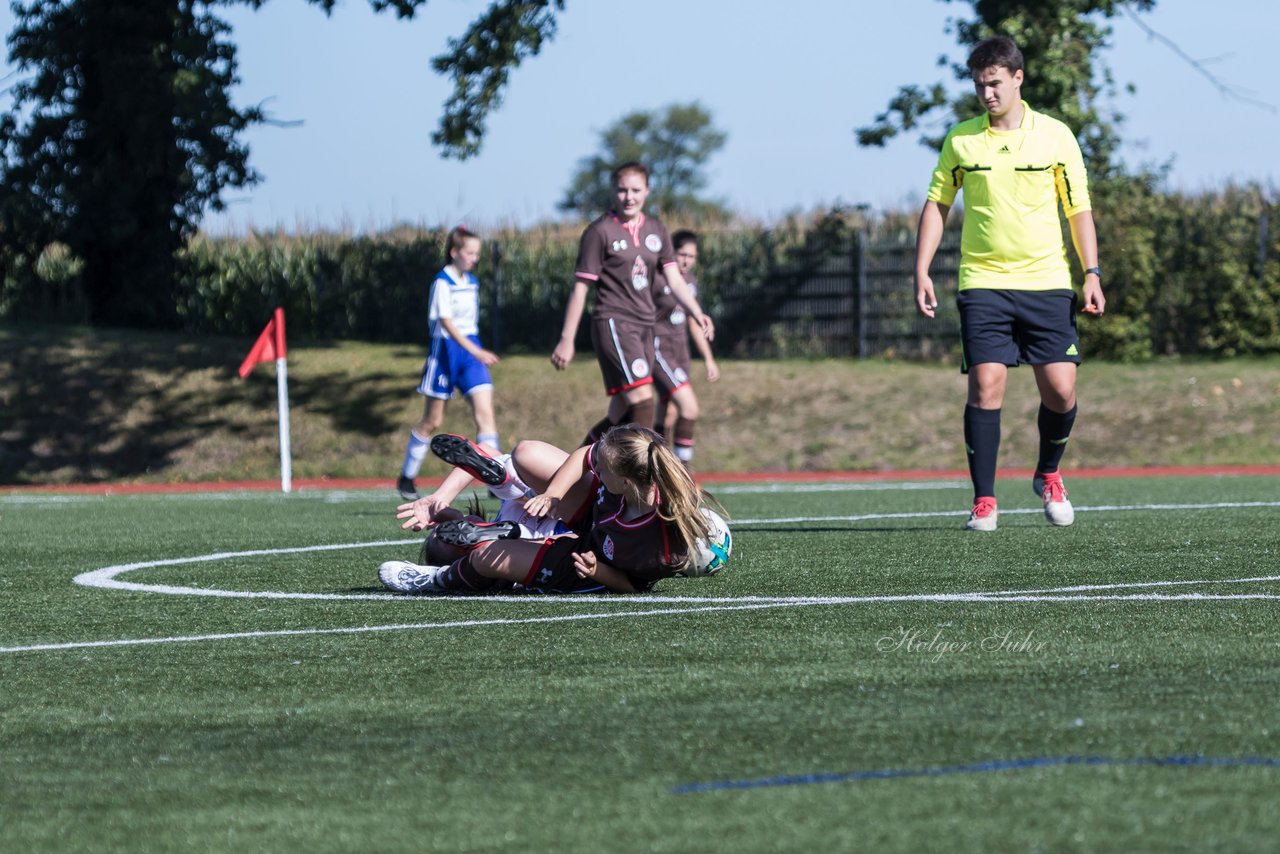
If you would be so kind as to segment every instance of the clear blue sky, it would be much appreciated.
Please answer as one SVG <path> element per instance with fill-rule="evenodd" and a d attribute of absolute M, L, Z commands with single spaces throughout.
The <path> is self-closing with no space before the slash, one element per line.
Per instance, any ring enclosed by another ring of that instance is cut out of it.
<path fill-rule="evenodd" d="M 950 82 L 949 71 L 935 66 L 939 55 L 962 56 L 945 29 L 947 17 L 968 16 L 968 4 L 921 0 L 872 3 L 861 0 L 650 0 L 642 4 L 570 0 L 554 41 L 514 73 L 502 107 L 491 117 L 482 155 L 462 163 L 441 158 L 429 142 L 450 85 L 430 70 L 429 61 L 486 6 L 481 0 L 433 0 L 414 22 L 372 13 L 366 0 L 344 0 L 331 18 L 303 0 L 270 0 L 257 13 L 241 7 L 226 10 L 240 53 L 239 104 L 265 101 L 273 116 L 302 126 L 255 128 L 248 136 L 252 161 L 265 178 L 257 188 L 229 193 L 230 210 L 204 223 L 215 234 L 257 228 L 377 230 L 401 223 L 482 227 L 550 219 L 578 160 L 596 150 L 600 131 L 626 112 L 697 99 L 708 108 L 729 142 L 709 163 L 710 193 L 749 217 L 766 220 L 838 201 L 882 209 L 918 206 L 934 157 L 913 138 L 901 137 L 885 149 L 860 149 L 852 128 L 870 123 L 902 83 Z M 1123 16 L 1113 20 L 1113 45 L 1106 56 L 1118 82 L 1137 85 L 1137 94 L 1118 96 L 1130 162 L 1174 160 L 1173 187 L 1195 192 L 1230 180 L 1255 180 L 1280 193 L 1280 114 L 1226 98 L 1186 62 Z M 1145 20 L 1225 81 L 1261 101 L 1280 106 L 1272 62 L 1280 9 L 1275 0 L 1223 0 L 1210 6 L 1185 0 L 1162 0 Z M 12 29 L 8 3 L 0 11 L 0 30 Z"/>

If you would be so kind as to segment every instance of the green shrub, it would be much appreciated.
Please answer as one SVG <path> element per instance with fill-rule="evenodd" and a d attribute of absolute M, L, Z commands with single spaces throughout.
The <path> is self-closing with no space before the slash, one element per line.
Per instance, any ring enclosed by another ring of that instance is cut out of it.
<path fill-rule="evenodd" d="M 1082 339 L 1090 356 L 1133 362 L 1164 354 L 1242 355 L 1280 352 L 1280 203 L 1268 200 L 1258 186 L 1230 186 L 1218 192 L 1190 195 L 1164 192 L 1162 173 L 1148 173 L 1102 180 L 1092 189 L 1108 305 L 1106 316 L 1080 324 Z M 700 300 L 717 321 L 718 352 L 740 356 L 835 355 L 857 353 L 944 357 L 954 351 L 954 318 L 923 325 L 915 318 L 910 269 L 915 215 L 893 211 L 870 220 L 862 213 L 834 209 L 765 226 L 703 224 L 700 233 Z M 238 238 L 195 238 L 181 253 L 174 314 L 183 329 L 194 334 L 255 335 L 277 305 L 285 308 L 291 337 L 416 342 L 424 338 L 429 284 L 443 262 L 443 230 L 404 228 L 377 235 L 257 233 Z M 487 232 L 480 265 L 483 334 L 489 345 L 511 353 L 550 351 L 558 337 L 571 285 L 582 223 Z M 4 251 L 0 317 L 65 322 L 84 318 L 77 259 L 52 246 L 35 261 Z M 856 295 L 859 246 L 866 245 L 867 289 Z M 955 259 L 940 252 L 936 265 L 945 290 Z M 586 323 L 579 330 L 578 347 L 589 347 Z"/>

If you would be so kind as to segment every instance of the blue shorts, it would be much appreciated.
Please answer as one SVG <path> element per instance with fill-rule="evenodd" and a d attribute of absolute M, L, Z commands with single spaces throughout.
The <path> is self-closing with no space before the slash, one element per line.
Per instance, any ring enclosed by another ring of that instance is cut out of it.
<path fill-rule="evenodd" d="M 447 400 L 453 395 L 456 388 L 466 396 L 477 390 L 492 388 L 492 379 L 487 367 L 451 338 L 447 337 L 433 338 L 417 391 L 426 396 Z M 467 338 L 478 347 L 482 346 L 478 336 L 472 335 Z"/>
<path fill-rule="evenodd" d="M 1077 297 L 1072 289 L 1040 290 L 1036 291 L 971 288 L 959 292 L 957 300 L 960 315 L 963 352 L 961 371 L 967 373 L 970 366 L 985 363 L 998 363 L 1013 367 L 1023 363 L 1038 365 L 1063 362 L 1081 363 L 1075 313 Z"/>

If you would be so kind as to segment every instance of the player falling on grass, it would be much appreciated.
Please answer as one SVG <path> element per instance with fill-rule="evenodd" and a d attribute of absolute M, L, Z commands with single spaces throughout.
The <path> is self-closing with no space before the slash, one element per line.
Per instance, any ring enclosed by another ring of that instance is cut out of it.
<path fill-rule="evenodd" d="M 694 449 L 694 429 L 700 413 L 698 400 L 689 379 L 691 366 L 689 340 L 691 336 L 704 362 L 708 382 L 716 382 L 720 375 L 718 366 L 700 326 L 691 321 L 675 297 L 663 273 L 659 273 L 654 289 L 653 297 L 657 314 L 654 329 L 655 372 L 654 381 L 658 396 L 655 419 L 655 429 L 669 440 L 676 455 L 687 467 L 691 465 Z M 698 238 L 694 232 L 682 229 L 671 236 L 678 268 L 696 299 L 698 285 L 692 274 L 698 255 Z M 668 427 L 668 411 L 674 408 L 674 422 Z"/>
<path fill-rule="evenodd" d="M 430 441 L 431 452 L 453 467 L 449 474 L 431 494 L 397 507 L 397 518 L 404 520 L 401 528 L 414 531 L 430 530 L 421 550 L 420 563 L 431 565 L 449 564 L 479 543 L 487 540 L 516 538 L 541 540 L 569 531 L 569 527 L 557 518 L 531 516 L 525 508 L 525 501 L 537 493 L 523 478 L 526 477 L 544 488 L 567 455 L 549 444 L 527 440 L 516 445 L 522 464 L 517 468 L 515 453 L 492 455 L 466 438 L 452 434 L 439 434 Z M 476 500 L 465 514 L 451 505 L 475 479 L 485 484 L 490 494 L 502 502 L 493 520 L 486 520 Z"/>
<path fill-rule="evenodd" d="M 964 417 L 964 434 L 975 498 L 967 528 L 976 531 L 995 531 L 998 515 L 995 488 L 1001 412 L 1009 366 L 1031 363 L 1041 399 L 1038 417 L 1040 452 L 1032 484 L 1050 524 L 1071 525 L 1075 516 L 1058 468 L 1077 414 L 1076 375 L 1081 358 L 1074 313 L 1076 302 L 1057 210 L 1061 202 L 1084 274 L 1082 311 L 1097 316 L 1104 310 L 1095 230 L 1082 155 L 1076 138 L 1063 123 L 1033 109 L 1019 96 L 1024 74 L 1022 53 L 1010 38 L 994 37 L 977 44 L 968 61 L 976 92 L 988 112 L 953 127 L 944 142 L 920 218 L 916 249 L 915 292 L 918 313 L 932 319 L 938 304 L 929 269 L 943 233 L 946 216 L 959 191 L 965 194 L 957 304 L 962 322 L 963 370 L 968 376 L 968 397 Z"/>
<path fill-rule="evenodd" d="M 541 494 L 526 501 L 525 508 L 531 516 L 557 518 L 571 524 L 576 532 L 538 540 L 475 537 L 479 542 L 461 558 L 441 567 L 392 560 L 379 566 L 379 576 L 386 587 L 406 594 L 484 594 L 516 584 L 529 591 L 552 593 L 585 592 L 643 592 L 658 581 L 691 569 L 696 551 L 689 545 L 710 535 L 707 519 L 699 510 L 705 496 L 660 436 L 644 426 L 624 425 L 610 429 L 602 439 L 567 454 L 541 442 L 539 451 L 555 450 L 562 460 Z M 457 463 L 484 480 L 487 454 L 474 445 L 465 450 L 458 448 Z M 403 508 L 399 516 L 414 524 L 418 507 Z M 517 460 L 525 442 L 516 447 Z"/>
<path fill-rule="evenodd" d="M 626 162 L 615 169 L 611 177 L 615 200 L 614 209 L 591 223 L 581 237 L 574 284 L 567 305 L 560 339 L 550 359 L 559 371 L 571 363 L 575 350 L 574 340 L 590 289 L 595 288 L 596 300 L 592 315 L 592 341 L 610 402 L 607 416 L 591 428 L 583 444 L 590 444 L 618 423 L 654 424 L 655 410 L 653 384 L 653 330 L 655 315 L 652 285 L 660 268 L 666 275 L 674 297 L 710 340 L 714 333 L 712 321 L 703 312 L 681 275 L 666 227 L 657 219 L 642 213 L 650 189 L 648 168 L 639 162 Z"/>
<path fill-rule="evenodd" d="M 427 451 L 429 439 L 443 422 L 446 403 L 457 389 L 465 396 L 472 410 L 479 443 L 498 451 L 500 447 L 493 404 L 493 386 L 489 367 L 499 362 L 499 357 L 482 346 L 479 336 L 479 282 L 472 272 L 479 259 L 481 239 L 462 225 L 450 230 L 446 245 L 447 263 L 432 283 L 429 310 L 430 347 L 417 390 L 425 399 L 422 420 L 411 431 L 397 487 L 400 497 L 411 501 L 418 497 L 414 481 Z"/>

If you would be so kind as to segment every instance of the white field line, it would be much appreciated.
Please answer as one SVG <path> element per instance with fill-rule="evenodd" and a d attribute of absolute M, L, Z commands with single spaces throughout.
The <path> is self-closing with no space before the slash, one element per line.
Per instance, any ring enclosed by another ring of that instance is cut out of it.
<path fill-rule="evenodd" d="M 584 621 L 601 619 L 657 617 L 675 615 L 862 603 L 911 602 L 960 602 L 983 603 L 1088 601 L 1183 601 L 1280 599 L 1280 594 L 1203 595 L 1199 594 L 1167 595 L 1163 594 L 1103 595 L 1090 596 L 1010 595 L 996 597 L 979 593 L 851 597 L 822 597 L 668 608 L 639 611 L 570 614 L 527 618 L 510 618 L 334 628 L 321 628 L 106 640 L 25 645 L 0 648 L 1 654 L 227 640 L 328 635 L 349 635 L 381 632 L 442 629 Z M 711 600 L 669 597 L 665 601 L 681 601 L 686 604 Z M 1227 583 L 1269 579 L 1233 579 L 1200 583 Z"/>
<path fill-rule="evenodd" d="M 715 611 L 753 610 L 795 606 L 794 602 L 775 602 L 769 603 L 621 612 L 561 615 L 544 617 L 515 619 L 505 618 L 427 623 L 417 623 L 335 628 L 317 628 L 270 631 L 261 631 L 168 637 L 40 644 L 24 646 L 0 647 L 0 654 L 9 653 L 32 652 L 222 640 L 324 635 L 347 635 L 380 632 L 565 622 L 617 618 L 632 618 Z"/>
<path fill-rule="evenodd" d="M 420 601 L 388 593 L 309 593 L 286 591 L 242 591 L 159 584 L 145 584 L 121 580 L 118 576 L 130 571 L 148 568 L 218 561 L 236 558 L 408 545 L 417 541 L 400 539 L 369 542 L 224 552 L 194 557 L 165 559 L 110 566 L 80 574 L 73 580 L 82 586 L 173 595 L 189 595 L 225 598 L 295 599 L 310 600 L 373 600 Z M 958 515 L 952 511 L 864 514 L 854 516 L 800 517 L 733 520 L 736 526 L 788 523 L 884 520 Z M 1261 507 L 1280 507 L 1280 502 L 1221 502 L 1209 504 L 1164 505 L 1129 505 L 1078 509 L 1114 511 L 1153 509 L 1227 509 Z M 520 595 L 487 597 L 486 601 L 530 603 L 580 603 L 587 601 L 606 603 L 626 602 L 625 596 L 538 596 Z M 729 597 L 723 598 L 646 596 L 646 601 L 687 604 L 691 602 L 797 601 L 812 602 L 810 597 L 761 598 L 753 597 Z M 1008 591 L 992 594 L 945 594 L 985 597 L 1083 592 L 1085 587 L 1059 591 Z M 852 604 L 868 601 L 911 601 L 855 597 L 823 600 L 832 603 Z M 1039 508 L 1005 511 L 1009 513 L 1039 513 Z"/>
<path fill-rule="evenodd" d="M 212 501 L 216 502 L 256 498 L 277 501 L 301 501 L 306 500 L 335 503 L 378 501 L 383 502 L 392 491 L 388 489 L 325 490 L 301 489 L 289 495 L 268 491 L 247 491 L 171 493 L 79 494 L 57 494 L 29 493 L 0 494 L 0 505 L 58 505 L 99 502 L 106 500 L 148 500 L 169 503 L 177 501 Z M 783 483 L 750 483 L 713 485 L 709 490 L 715 495 L 788 494 L 855 492 L 945 490 L 970 488 L 970 483 L 953 480 L 932 481 L 902 481 Z M 475 490 L 482 497 L 486 496 L 483 490 Z"/>
<path fill-rule="evenodd" d="M 965 514 L 955 511 L 924 511 L 920 512 L 885 513 L 829 516 L 781 517 L 765 519 L 731 519 L 733 526 L 788 523 L 845 522 L 951 517 Z M 1239 509 L 1250 508 L 1280 508 L 1280 501 L 1256 501 L 1252 502 L 1223 502 L 1192 504 L 1158 504 L 1079 506 L 1075 508 L 1076 512 L 1113 512 L 1175 510 Z M 1000 515 L 1015 515 L 1038 514 L 1043 512 L 1041 508 L 1000 509 Z"/>
<path fill-rule="evenodd" d="M 773 608 L 899 602 L 959 602 L 982 603 L 1045 602 L 1277 600 L 1280 594 L 1258 593 L 1225 594 L 1111 593 L 1105 591 L 1166 586 L 1280 582 L 1277 575 L 1230 579 L 1166 580 L 1042 589 L 940 594 L 916 594 L 845 597 L 695 597 L 645 596 L 646 603 L 686 606 L 651 610 L 577 614 L 515 619 L 503 619 L 231 633 L 0 647 L 0 653 L 10 653 L 166 643 L 329 634 L 341 634 L 572 621 L 622 617 L 640 617 Z M 143 585 L 119 580 L 116 576 L 136 569 L 210 562 L 232 558 L 402 545 L 416 540 L 398 540 L 228 552 L 119 565 L 83 573 L 75 578 L 76 583 L 95 587 L 187 595 L 308 599 L 387 599 L 397 601 L 419 601 L 423 600 L 386 594 L 312 594 L 271 591 L 225 591 L 165 585 Z M 535 596 L 487 596 L 485 602 L 542 602 L 587 605 L 635 602 L 624 596 Z M 1208 504 L 1110 506 L 1078 509 L 1121 511 L 1151 509 L 1202 509 L 1278 507 L 1280 502 L 1223 502 Z M 797 518 L 793 521 L 841 521 L 956 515 L 949 513 L 870 514 L 856 517 Z M 736 520 L 736 524 L 764 524 L 785 521 L 780 519 Z M 1035 509 L 1010 512 L 1040 512 Z"/>
<path fill-rule="evenodd" d="M 895 491 L 905 491 L 963 489 L 971 488 L 971 483 L 952 480 L 941 481 L 857 482 L 739 484 L 708 485 L 708 491 L 717 496 L 733 494 L 790 494 L 842 492 Z"/>

